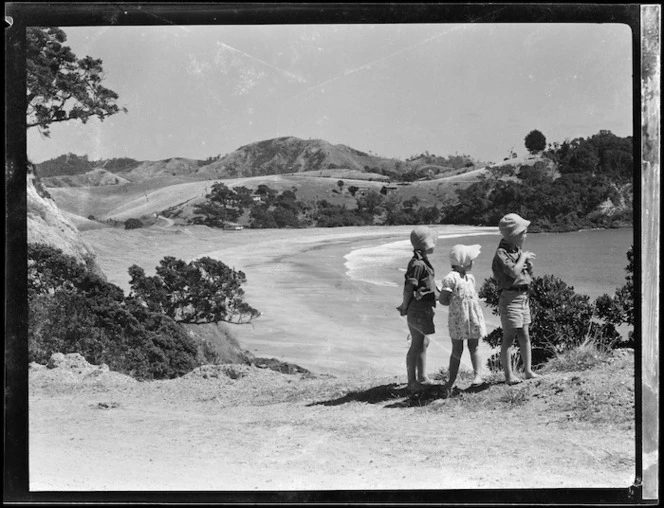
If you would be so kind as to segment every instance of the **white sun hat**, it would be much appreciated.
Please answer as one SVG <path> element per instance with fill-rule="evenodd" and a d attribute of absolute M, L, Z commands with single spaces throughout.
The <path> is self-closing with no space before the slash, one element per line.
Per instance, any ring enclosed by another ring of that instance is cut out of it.
<path fill-rule="evenodd" d="M 457 244 L 452 247 L 449 254 L 451 265 L 464 267 L 470 265 L 470 262 L 477 258 L 480 255 L 481 245 L 477 244 L 471 245 Z"/>

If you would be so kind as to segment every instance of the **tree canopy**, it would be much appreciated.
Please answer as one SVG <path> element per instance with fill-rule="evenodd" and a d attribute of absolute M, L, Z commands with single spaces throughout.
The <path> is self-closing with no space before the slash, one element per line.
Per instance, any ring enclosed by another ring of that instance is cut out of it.
<path fill-rule="evenodd" d="M 530 153 L 535 153 L 543 151 L 546 147 L 546 139 L 544 135 L 538 130 L 531 130 L 525 138 L 525 146 Z"/>
<path fill-rule="evenodd" d="M 80 59 L 65 45 L 66 35 L 64 31 L 56 27 L 31 27 L 26 30 L 26 73 L 27 95 L 27 128 L 37 127 L 44 136 L 50 136 L 50 125 L 54 123 L 75 120 L 85 123 L 92 117 L 96 117 L 103 121 L 107 117 L 122 111 L 126 112 L 126 108 L 120 108 L 116 103 L 118 96 L 115 92 L 103 86 L 104 73 L 101 60 L 87 56 Z"/>
<path fill-rule="evenodd" d="M 246 303 L 241 285 L 246 282 L 246 275 L 241 271 L 237 271 L 229 267 L 222 262 L 208 257 L 203 257 L 187 263 L 170 255 L 161 260 L 154 276 L 147 276 L 141 267 L 133 265 L 129 268 L 131 292 L 131 296 L 142 302 L 150 311 L 164 314 L 177 322 L 192 323 L 206 323 L 223 321 L 239 323 L 248 322 L 260 315 L 258 311 Z"/>

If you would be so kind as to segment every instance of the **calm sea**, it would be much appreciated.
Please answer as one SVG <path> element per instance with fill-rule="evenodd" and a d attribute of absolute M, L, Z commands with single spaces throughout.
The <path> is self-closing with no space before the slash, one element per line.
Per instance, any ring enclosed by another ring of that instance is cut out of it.
<path fill-rule="evenodd" d="M 530 233 L 523 248 L 533 252 L 537 255 L 534 265 L 536 275 L 552 274 L 562 279 L 578 293 L 587 295 L 593 300 L 604 293 L 613 294 L 616 288 L 625 283 L 627 260 L 626 254 L 633 242 L 633 229 L 592 230 L 566 233 Z M 384 286 L 401 286 L 406 265 L 412 253 L 411 244 L 407 239 L 354 249 L 345 256 L 346 274 L 353 279 Z M 452 246 L 458 243 L 482 245 L 481 256 L 476 260 L 473 270 L 478 286 L 491 275 L 491 262 L 500 238 L 499 234 L 481 234 L 472 236 L 443 235 L 439 237 L 434 254 L 429 257 L 436 271 L 436 278 L 440 279 L 451 270 L 447 255 Z"/>
<path fill-rule="evenodd" d="M 561 279 L 580 294 L 589 295 L 591 302 L 603 294 L 613 295 L 616 289 L 625 283 L 627 260 L 626 254 L 633 242 L 633 229 L 592 230 L 564 233 L 530 233 L 523 248 L 535 253 L 534 275 L 552 274 Z M 412 253 L 411 243 L 407 239 L 356 248 L 344 256 L 346 273 L 352 279 L 375 285 L 398 288 L 402 287 L 405 268 Z M 491 263 L 496 248 L 501 238 L 499 234 L 480 234 L 471 236 L 443 235 L 439 236 L 435 250 L 430 259 L 436 271 L 436 279 L 440 281 L 451 269 L 448 259 L 448 253 L 452 246 L 458 243 L 481 245 L 481 255 L 476 261 L 473 268 L 478 290 L 486 279 L 492 276 Z M 490 330 L 500 325 L 499 320 L 485 305 L 485 316 Z"/>

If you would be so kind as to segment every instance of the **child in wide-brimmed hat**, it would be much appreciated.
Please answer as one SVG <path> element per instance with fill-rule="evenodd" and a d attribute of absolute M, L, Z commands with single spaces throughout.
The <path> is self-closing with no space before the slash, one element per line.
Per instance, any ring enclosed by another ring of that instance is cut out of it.
<path fill-rule="evenodd" d="M 434 269 L 427 256 L 433 253 L 437 237 L 431 229 L 425 226 L 418 226 L 411 231 L 410 239 L 413 249 L 413 255 L 407 266 L 405 277 L 402 303 L 397 308 L 402 316 L 407 316 L 407 322 L 411 338 L 410 347 L 406 357 L 408 388 L 412 393 L 423 390 L 430 381 L 426 373 L 426 354 L 430 339 L 426 336 L 435 333 L 434 319 L 434 308 L 436 304 L 437 292 L 435 284 Z"/>
<path fill-rule="evenodd" d="M 514 213 L 510 213 L 504 216 L 499 223 L 499 229 L 503 237 L 495 253 L 492 264 L 493 274 L 500 292 L 499 301 L 499 311 L 503 333 L 500 357 L 505 375 L 505 381 L 508 385 L 522 382 L 514 373 L 511 365 L 510 350 L 516 337 L 518 339 L 524 367 L 524 374 L 526 379 L 540 377 L 532 371 L 531 350 L 531 344 L 529 332 L 531 317 L 528 292 L 531 284 L 533 267 L 532 261 L 536 257 L 534 253 L 522 250 L 527 234 L 527 229 L 531 222 Z"/>
<path fill-rule="evenodd" d="M 474 373 L 473 386 L 481 385 L 483 381 L 480 374 L 481 364 L 478 347 L 480 338 L 486 335 L 486 326 L 480 300 L 475 285 L 475 278 L 470 272 L 474 261 L 480 254 L 481 246 L 477 244 L 473 245 L 456 244 L 450 251 L 449 255 L 452 271 L 443 278 L 439 298 L 439 303 L 449 306 L 448 328 L 452 342 L 452 349 L 449 365 L 449 375 L 446 387 L 449 394 L 455 383 L 464 347 L 464 341 L 467 341 Z"/>

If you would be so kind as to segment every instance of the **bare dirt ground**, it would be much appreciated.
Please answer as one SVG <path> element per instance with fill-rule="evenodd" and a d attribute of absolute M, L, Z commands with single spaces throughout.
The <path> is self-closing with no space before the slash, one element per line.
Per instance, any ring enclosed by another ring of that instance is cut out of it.
<path fill-rule="evenodd" d="M 282 374 L 272 370 L 240 365 L 205 366 L 177 380 L 139 382 L 117 373 L 83 363 L 49 368 L 32 364 L 30 372 L 30 491 L 309 491 L 324 490 L 626 488 L 635 480 L 633 357 L 626 351 L 607 358 L 590 370 L 548 372 L 541 378 L 506 387 L 500 375 L 487 378 L 488 383 L 480 389 L 467 389 L 471 380 L 463 378 L 456 385 L 461 389 L 448 399 L 436 385 L 418 398 L 407 395 L 403 378 L 339 377 Z"/>

